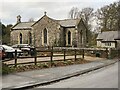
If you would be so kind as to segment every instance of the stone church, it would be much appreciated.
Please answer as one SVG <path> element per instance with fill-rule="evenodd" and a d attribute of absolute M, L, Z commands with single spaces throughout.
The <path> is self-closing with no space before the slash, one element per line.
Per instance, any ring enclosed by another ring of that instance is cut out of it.
<path fill-rule="evenodd" d="M 74 19 L 56 20 L 51 18 L 47 16 L 46 11 L 43 16 L 37 21 L 21 22 L 21 15 L 17 16 L 17 22 L 11 29 L 11 44 L 28 44 L 32 45 L 36 47 L 49 46 L 60 46 L 64 47 L 67 46 L 81 47 L 85 47 L 87 43 L 87 30 L 86 26 L 83 21 L 81 17 L 81 19 Z"/>

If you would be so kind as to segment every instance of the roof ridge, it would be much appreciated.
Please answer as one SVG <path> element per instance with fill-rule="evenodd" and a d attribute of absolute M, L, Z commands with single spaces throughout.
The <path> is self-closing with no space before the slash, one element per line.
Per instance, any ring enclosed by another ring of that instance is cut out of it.
<path fill-rule="evenodd" d="M 55 20 L 58 21 L 62 21 L 73 20 L 81 20 L 79 19 L 64 19 L 62 20 Z"/>
<path fill-rule="evenodd" d="M 43 15 L 42 17 L 35 22 L 32 26 L 36 24 L 38 22 L 44 17 L 46 17 L 50 19 L 55 22 L 57 21 L 57 20 L 50 17 L 46 15 Z M 59 23 L 58 22 L 58 24 L 59 24 Z"/>
<path fill-rule="evenodd" d="M 27 21 L 29 22 L 26 21 L 24 22 L 19 22 L 22 23 L 33 23 L 37 21 Z"/>

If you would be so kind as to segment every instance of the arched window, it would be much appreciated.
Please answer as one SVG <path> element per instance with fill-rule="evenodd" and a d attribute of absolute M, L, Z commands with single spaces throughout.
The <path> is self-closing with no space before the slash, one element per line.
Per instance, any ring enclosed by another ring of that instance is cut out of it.
<path fill-rule="evenodd" d="M 68 35 L 68 44 L 71 45 L 71 32 L 69 30 Z"/>
<path fill-rule="evenodd" d="M 81 29 L 80 33 L 80 37 L 81 39 L 80 43 L 83 44 L 83 33 Z"/>
<path fill-rule="evenodd" d="M 22 44 L 22 36 L 21 32 L 19 37 L 20 41 L 20 44 Z"/>
<path fill-rule="evenodd" d="M 32 44 L 32 35 L 30 31 L 29 34 L 29 44 Z"/>
<path fill-rule="evenodd" d="M 44 32 L 44 44 L 47 44 L 47 31 L 45 27 Z"/>

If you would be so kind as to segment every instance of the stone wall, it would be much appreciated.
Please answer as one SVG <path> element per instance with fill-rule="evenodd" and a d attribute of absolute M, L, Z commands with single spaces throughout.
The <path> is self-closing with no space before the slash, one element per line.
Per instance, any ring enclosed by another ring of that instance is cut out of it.
<path fill-rule="evenodd" d="M 87 28 L 85 26 L 83 21 L 81 20 L 78 25 L 77 28 L 78 32 L 77 30 L 77 36 L 78 34 L 77 39 L 77 47 L 86 47 L 87 41 L 87 35 L 86 31 L 87 33 Z"/>
<path fill-rule="evenodd" d="M 76 44 L 76 31 L 74 27 L 72 28 L 66 28 L 66 46 L 76 46 L 77 42 Z M 68 45 L 68 34 L 69 30 L 71 33 L 71 43 L 72 44 Z"/>
<path fill-rule="evenodd" d="M 44 34 L 44 29 L 48 30 L 47 31 L 47 37 L 48 37 L 47 39 L 48 43 L 47 41 L 47 46 L 74 46 L 81 47 L 85 47 L 87 41 L 86 36 L 86 29 L 82 22 L 79 23 L 77 29 L 76 27 L 66 28 L 61 27 L 58 23 L 58 22 L 50 18 L 45 15 L 46 16 L 44 16 L 39 20 L 38 21 L 34 26 L 33 24 L 33 28 L 32 32 L 34 33 L 33 36 L 35 33 L 34 39 L 33 41 L 35 46 L 38 47 L 42 46 L 46 46 L 46 44 L 44 44 L 44 37 L 43 32 Z M 71 43 L 72 44 L 68 45 L 68 34 L 69 30 L 71 33 Z M 81 37 L 80 33 L 82 30 L 82 45 L 81 42 Z"/>
<path fill-rule="evenodd" d="M 120 50 L 120 40 L 116 40 L 117 42 L 117 46 L 116 44 L 117 48 L 118 49 Z"/>
<path fill-rule="evenodd" d="M 11 31 L 11 44 L 19 44 L 20 42 L 20 33 L 21 33 L 23 38 L 23 42 L 22 43 L 26 44 L 28 43 L 29 45 L 29 32 L 31 32 L 32 36 L 32 45 L 37 46 L 35 47 L 50 46 L 70 46 L 85 47 L 87 41 L 86 34 L 86 30 L 85 26 L 82 21 L 82 19 L 79 23 L 78 26 L 74 27 L 62 27 L 59 23 L 59 21 L 49 18 L 47 15 L 45 15 L 37 21 L 32 27 L 31 25 L 32 29 L 30 30 L 15 30 Z M 47 31 L 47 42 L 45 45 L 44 40 L 44 32 L 45 28 Z M 68 45 L 68 34 L 69 30 L 71 33 L 71 43 L 72 44 Z M 82 35 L 81 33 L 82 31 Z"/>
<path fill-rule="evenodd" d="M 45 28 L 47 31 L 47 46 L 55 46 L 53 45 L 58 44 L 59 41 L 60 43 L 60 38 L 61 34 L 60 36 L 61 32 L 60 29 L 60 25 L 55 21 L 45 15 L 46 16 L 44 16 L 39 20 L 38 21 L 34 26 L 33 24 L 33 33 L 35 34 L 34 41 L 35 39 L 35 43 L 34 43 L 36 47 L 43 46 L 45 46 L 44 41 L 44 36 L 43 33 Z"/>
<path fill-rule="evenodd" d="M 20 32 L 22 35 L 22 41 L 23 39 L 22 43 L 24 44 L 28 44 L 29 42 L 29 35 L 28 37 L 30 30 L 14 30 L 12 31 L 11 32 L 11 39 L 10 37 L 11 43 L 12 45 L 16 44 L 20 44 Z"/>

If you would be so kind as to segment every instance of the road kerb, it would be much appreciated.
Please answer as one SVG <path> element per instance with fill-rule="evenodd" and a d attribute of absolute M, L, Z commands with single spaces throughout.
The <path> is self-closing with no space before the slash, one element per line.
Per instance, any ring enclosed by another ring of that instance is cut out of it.
<path fill-rule="evenodd" d="M 22 86 L 19 86 L 19 87 L 9 87 L 7 90 L 21 90 L 21 89 L 29 89 L 29 88 L 32 88 L 37 86 L 47 85 L 51 83 L 58 82 L 58 81 L 64 80 L 72 77 L 71 77 L 78 76 L 78 75 L 81 75 L 92 71 L 91 71 L 98 70 L 98 69 L 111 65 L 117 62 L 115 61 L 114 62 L 106 63 L 106 64 L 105 63 L 103 65 L 99 65 L 95 67 L 92 67 L 88 69 L 82 70 L 82 71 L 79 71 L 74 73 L 68 74 L 64 76 L 61 76 L 62 77 L 54 78 L 54 79 L 48 81 L 39 82 L 38 80 L 37 82 L 32 82 Z M 5 90 L 6 90 L 6 89 Z"/>

